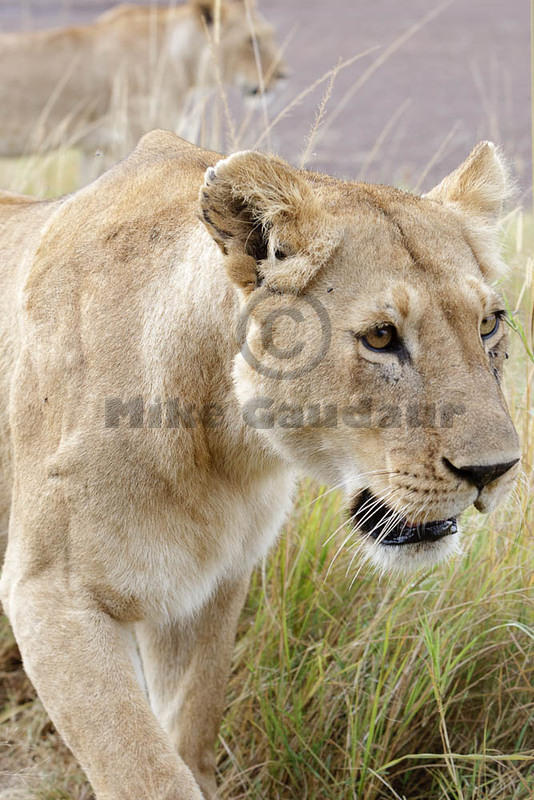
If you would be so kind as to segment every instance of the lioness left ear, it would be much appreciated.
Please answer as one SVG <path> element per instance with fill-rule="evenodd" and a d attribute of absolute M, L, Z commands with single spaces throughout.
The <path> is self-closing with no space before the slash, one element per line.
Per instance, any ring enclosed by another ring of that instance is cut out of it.
<path fill-rule="evenodd" d="M 341 238 L 340 226 L 321 203 L 318 193 L 303 174 L 279 158 L 251 151 L 230 155 L 205 172 L 205 181 L 200 193 L 201 219 L 225 256 L 225 264 L 229 277 L 241 288 L 249 292 L 262 282 L 275 291 L 297 293 L 303 290 L 312 278 L 326 262 Z"/>
<path fill-rule="evenodd" d="M 478 144 L 463 163 L 425 196 L 436 201 L 456 206 L 467 214 L 481 218 L 487 222 L 494 222 L 501 212 L 503 203 L 510 193 L 508 169 L 497 148 L 493 143 L 485 141 Z"/>

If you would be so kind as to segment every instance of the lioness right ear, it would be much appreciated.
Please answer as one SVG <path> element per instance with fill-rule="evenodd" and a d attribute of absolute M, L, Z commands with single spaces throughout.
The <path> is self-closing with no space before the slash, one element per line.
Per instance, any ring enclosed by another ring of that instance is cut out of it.
<path fill-rule="evenodd" d="M 262 282 L 275 291 L 299 293 L 326 261 L 339 241 L 341 235 L 339 226 L 321 204 L 320 200 L 303 174 L 279 158 L 251 151 L 246 151 L 226 157 L 206 171 L 204 184 L 200 193 L 201 218 L 213 238 L 224 253 L 226 268 L 231 280 L 243 289 L 251 290 Z"/>
<path fill-rule="evenodd" d="M 496 146 L 492 142 L 483 141 L 478 144 L 460 166 L 446 177 L 425 196 L 448 205 L 454 205 L 467 214 L 491 222 L 497 218 L 501 211 L 503 203 L 510 193 L 508 170 Z"/>
<path fill-rule="evenodd" d="M 497 224 L 504 202 L 511 195 L 510 181 L 506 163 L 493 143 L 485 141 L 479 143 L 461 165 L 425 196 L 460 212 L 464 220 L 465 233 L 477 258 L 482 272 L 491 280 L 498 278 L 505 272 L 506 266 L 500 255 L 500 241 L 497 235 Z"/>

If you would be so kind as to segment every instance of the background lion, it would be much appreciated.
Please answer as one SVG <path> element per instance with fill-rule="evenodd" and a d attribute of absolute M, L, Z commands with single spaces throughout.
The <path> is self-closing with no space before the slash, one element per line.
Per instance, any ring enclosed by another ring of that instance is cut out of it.
<path fill-rule="evenodd" d="M 14 156 L 66 146 L 79 146 L 88 153 L 100 152 L 116 158 L 129 151 L 141 134 L 157 126 L 173 129 L 183 120 L 184 109 L 195 101 L 190 93 L 230 84 L 240 87 L 244 93 L 255 96 L 272 88 L 283 74 L 284 68 L 270 27 L 252 7 L 247 15 L 243 0 L 225 0 L 215 5 L 213 0 L 192 0 L 183 6 L 152 6 L 123 5 L 106 12 L 91 24 L 45 31 L 0 34 L 0 71 L 3 77 L 0 87 L 0 156 Z M 203 107 L 199 104 L 195 108 L 196 117 L 200 116 Z"/>

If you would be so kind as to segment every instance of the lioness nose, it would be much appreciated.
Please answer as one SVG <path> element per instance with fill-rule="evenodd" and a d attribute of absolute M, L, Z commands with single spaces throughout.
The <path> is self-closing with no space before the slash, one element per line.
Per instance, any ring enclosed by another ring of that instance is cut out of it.
<path fill-rule="evenodd" d="M 520 460 L 517 458 L 508 462 L 482 466 L 471 465 L 462 467 L 457 467 L 445 457 L 443 460 L 447 467 L 456 475 L 466 480 L 475 486 L 480 490 L 485 486 L 498 478 L 504 474 L 516 464 Z"/>

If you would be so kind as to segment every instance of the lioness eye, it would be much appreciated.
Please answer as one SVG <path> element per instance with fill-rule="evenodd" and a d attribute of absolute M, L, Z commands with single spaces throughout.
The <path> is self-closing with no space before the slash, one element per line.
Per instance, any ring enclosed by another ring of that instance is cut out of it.
<path fill-rule="evenodd" d="M 398 340 L 397 332 L 394 326 L 390 325 L 383 325 L 367 332 L 361 339 L 364 345 L 371 350 L 384 350 L 396 344 Z"/>
<path fill-rule="evenodd" d="M 480 334 L 483 339 L 487 339 L 496 333 L 499 327 L 500 320 L 498 315 L 494 312 L 483 319 L 480 326 Z"/>

